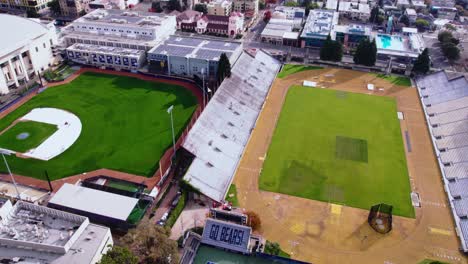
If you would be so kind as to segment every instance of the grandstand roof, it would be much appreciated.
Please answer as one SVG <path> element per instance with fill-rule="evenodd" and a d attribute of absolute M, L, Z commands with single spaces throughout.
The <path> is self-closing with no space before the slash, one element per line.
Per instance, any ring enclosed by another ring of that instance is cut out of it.
<path fill-rule="evenodd" d="M 270 87 L 280 67 L 280 63 L 262 51 L 258 51 L 255 57 L 244 51 L 232 69 L 230 78 L 225 79 L 189 133 L 184 143 L 183 147 L 196 156 L 184 178 L 204 194 L 214 200 L 219 201 L 223 200 L 244 150 Z"/>
<path fill-rule="evenodd" d="M 49 203 L 86 212 L 121 220 L 126 221 L 128 217 L 138 202 L 138 199 L 121 195 L 70 184 L 65 183 L 56 193 L 49 202 Z"/>
<path fill-rule="evenodd" d="M 468 102 L 468 82 L 465 77 L 461 76 L 453 78 L 449 78 L 445 72 L 440 71 L 435 73 L 421 77 L 416 80 L 417 86 L 421 97 L 421 101 L 425 111 L 436 154 L 438 158 L 440 168 L 449 191 L 449 200 L 452 205 L 454 218 L 458 228 L 461 230 L 461 239 L 463 250 L 468 251 L 467 243 L 468 239 L 468 220 L 462 218 L 468 217 Z"/>

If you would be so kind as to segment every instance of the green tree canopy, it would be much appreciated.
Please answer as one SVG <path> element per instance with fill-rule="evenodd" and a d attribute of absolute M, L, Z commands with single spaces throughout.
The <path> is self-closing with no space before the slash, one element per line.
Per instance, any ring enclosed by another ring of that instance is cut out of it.
<path fill-rule="evenodd" d="M 410 21 L 408 17 L 409 16 L 403 15 L 402 15 L 399 20 L 399 22 L 405 24 L 403 25 L 408 26 L 410 25 Z"/>
<path fill-rule="evenodd" d="M 38 12 L 33 8 L 32 9 L 28 9 L 26 15 L 27 13 L 27 17 L 30 18 L 39 18 L 40 16 Z"/>
<path fill-rule="evenodd" d="M 371 11 L 370 18 L 369 17 L 369 22 L 374 23 L 378 23 L 378 17 L 380 13 L 380 10 L 378 6 L 374 6 Z"/>
<path fill-rule="evenodd" d="M 151 7 L 151 9 L 155 12 L 159 13 L 163 12 L 163 8 L 162 10 L 160 2 L 153 1 Z"/>
<path fill-rule="evenodd" d="M 101 260 L 98 264 L 119 264 L 123 263 L 128 264 L 138 264 L 138 258 L 130 251 L 126 248 L 117 246 L 114 246 L 113 248 L 108 251 L 103 255 Z"/>
<path fill-rule="evenodd" d="M 418 30 L 422 31 L 426 30 L 429 26 L 429 22 L 427 20 L 423 19 L 416 19 L 415 25 L 418 29 Z"/>
<path fill-rule="evenodd" d="M 59 5 L 59 0 L 53 0 L 47 3 L 47 7 L 49 7 L 50 11 L 55 15 L 59 15 L 61 12 L 60 3 Z"/>
<path fill-rule="evenodd" d="M 372 42 L 368 41 L 370 40 L 366 38 L 362 40 L 361 41 L 357 48 L 353 59 L 356 64 L 366 65 L 367 66 L 371 66 L 375 65 L 377 54 L 377 49 L 375 41 L 375 38 Z"/>
<path fill-rule="evenodd" d="M 320 50 L 320 58 L 321 60 L 334 61 L 341 61 L 343 53 L 343 50 L 342 45 L 340 42 L 331 40 L 330 34 L 329 36 L 328 34 L 327 38 L 324 43 Z"/>
<path fill-rule="evenodd" d="M 122 244 L 132 250 L 138 258 L 140 263 L 150 263 L 167 264 L 178 263 L 179 258 L 177 248 L 177 242 L 170 239 L 169 240 L 170 230 L 154 224 L 148 221 L 142 221 L 138 227 L 131 230 L 121 239 Z"/>
<path fill-rule="evenodd" d="M 454 43 L 450 42 L 446 42 L 442 44 L 442 50 L 447 59 L 454 61 L 454 60 L 458 60 L 460 57 L 460 51 L 459 49 Z"/>
<path fill-rule="evenodd" d="M 294 7 L 298 6 L 298 3 L 293 1 L 289 1 L 285 3 L 284 6 Z"/>
<path fill-rule="evenodd" d="M 179 0 L 169 0 L 167 5 L 167 9 L 170 11 L 174 11 L 174 10 L 178 11 L 182 11 L 182 8 Z"/>
<path fill-rule="evenodd" d="M 417 59 L 414 63 L 413 68 L 413 72 L 419 74 L 426 74 L 430 69 L 430 60 L 429 53 L 427 48 L 425 48 L 423 52 L 419 55 Z"/>
<path fill-rule="evenodd" d="M 194 10 L 202 13 L 205 14 L 207 13 L 207 6 L 204 4 L 198 3 L 200 4 L 195 4 L 194 9 Z"/>
<path fill-rule="evenodd" d="M 226 77 L 229 78 L 230 78 L 231 74 L 231 65 L 229 60 L 226 54 L 224 53 L 222 53 L 219 60 L 218 65 L 217 75 L 218 81 L 220 84 Z"/>
<path fill-rule="evenodd" d="M 439 42 L 446 42 L 451 41 L 449 40 L 453 38 L 453 37 L 452 33 L 449 31 L 443 30 L 445 31 L 440 31 L 438 35 L 438 38 Z"/>

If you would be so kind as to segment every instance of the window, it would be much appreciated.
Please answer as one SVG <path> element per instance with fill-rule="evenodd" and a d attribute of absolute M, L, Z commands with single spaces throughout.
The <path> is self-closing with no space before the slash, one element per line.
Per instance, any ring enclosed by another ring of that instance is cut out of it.
<path fill-rule="evenodd" d="M 36 52 L 40 51 L 38 49 L 38 47 L 35 47 Z"/>
<path fill-rule="evenodd" d="M 49 41 L 51 46 L 53 46 L 53 42 L 51 38 Z"/>

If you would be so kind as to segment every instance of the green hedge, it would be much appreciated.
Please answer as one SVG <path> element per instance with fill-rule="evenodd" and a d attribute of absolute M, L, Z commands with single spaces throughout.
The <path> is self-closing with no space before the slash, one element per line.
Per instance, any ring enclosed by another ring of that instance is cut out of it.
<path fill-rule="evenodd" d="M 170 227 L 171 229 L 182 212 L 185 207 L 187 199 L 187 193 L 184 191 L 183 191 L 177 205 L 176 206 L 171 212 L 165 225 Z"/>

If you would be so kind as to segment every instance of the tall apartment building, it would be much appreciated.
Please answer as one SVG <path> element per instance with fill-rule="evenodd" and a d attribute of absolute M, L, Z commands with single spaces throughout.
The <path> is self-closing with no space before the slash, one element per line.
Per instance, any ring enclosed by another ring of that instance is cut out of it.
<path fill-rule="evenodd" d="M 52 0 L 0 0 L 0 7 L 12 9 L 25 10 L 34 10 L 39 11 L 47 7 L 47 3 Z"/>
<path fill-rule="evenodd" d="M 229 16 L 232 10 L 232 2 L 227 0 L 215 0 L 217 1 L 213 1 L 207 4 L 207 13 L 210 15 L 216 15 L 225 16 Z"/>
<path fill-rule="evenodd" d="M 67 54 L 68 58 L 78 63 L 87 64 L 98 66 L 135 70 L 144 62 L 144 53 L 176 32 L 176 16 L 145 12 L 130 12 L 119 10 L 108 10 L 98 9 L 82 17 L 77 19 L 70 25 L 64 29 L 64 42 L 67 48 Z"/>
<path fill-rule="evenodd" d="M 89 6 L 90 0 L 59 0 L 59 2 L 61 10 L 62 15 L 66 16 L 75 17 L 79 17 L 81 13 L 86 12 L 86 13 L 90 11 Z"/>
<path fill-rule="evenodd" d="M 233 9 L 234 11 L 244 13 L 245 17 L 248 18 L 252 18 L 257 16 L 259 11 L 259 0 L 234 0 L 233 3 Z"/>

